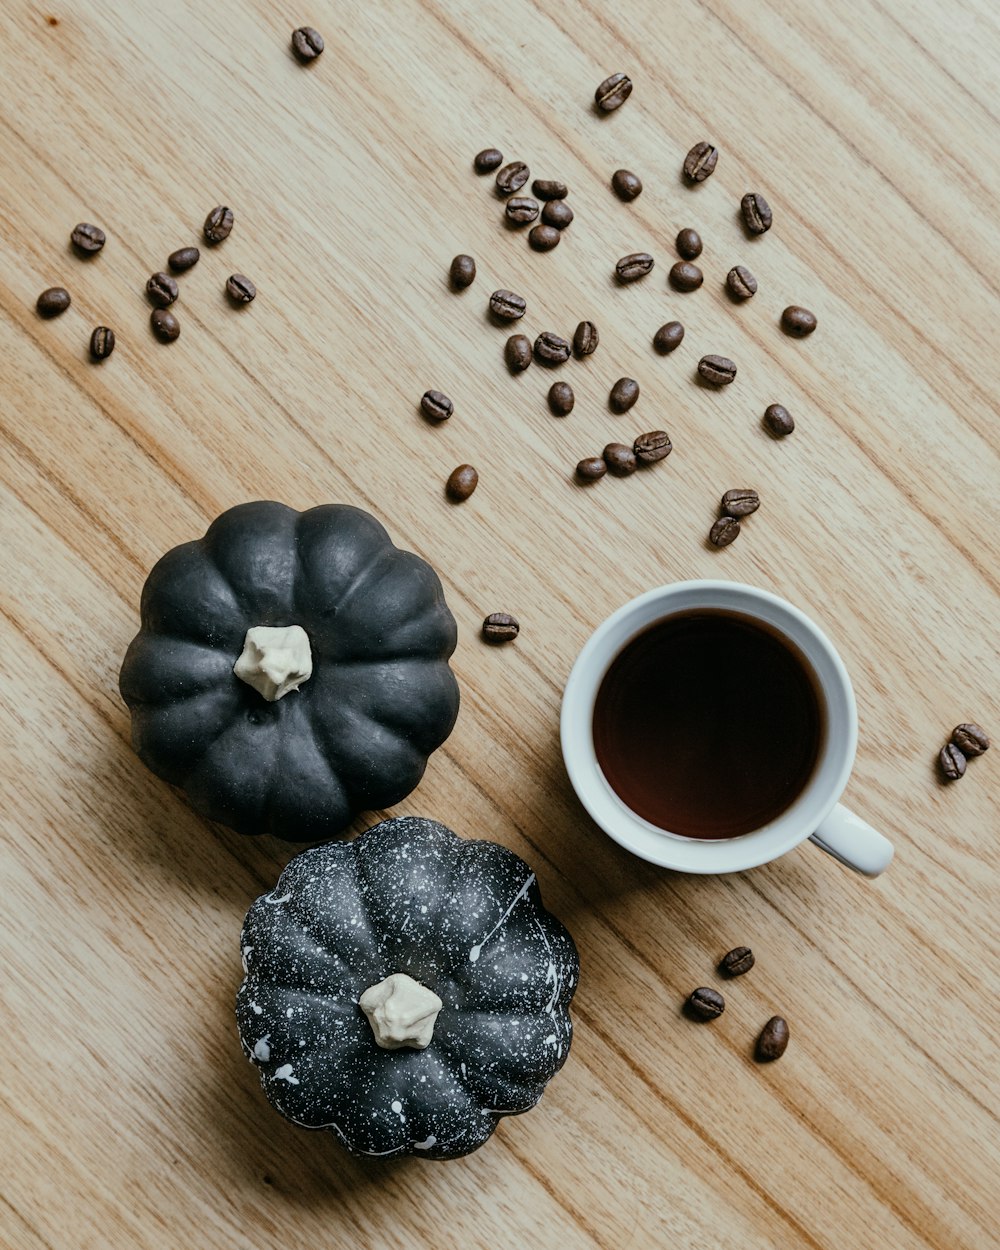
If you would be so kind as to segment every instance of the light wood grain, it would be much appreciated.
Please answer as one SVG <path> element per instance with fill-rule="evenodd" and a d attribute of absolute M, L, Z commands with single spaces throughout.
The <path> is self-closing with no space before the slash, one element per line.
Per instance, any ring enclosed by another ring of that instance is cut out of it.
<path fill-rule="evenodd" d="M 933 756 L 958 720 L 1000 728 L 998 650 L 998 97 L 999 21 L 990 3 L 821 3 L 480 4 L 464 0 L 278 6 L 259 0 L 8 3 L 0 11 L 0 295 L 3 842 L 1 1243 L 19 1250 L 122 1247 L 661 1247 L 986 1250 L 998 1240 L 998 748 L 947 789 L 935 780 Z M 115 681 L 149 566 L 236 501 L 360 503 L 440 570 L 460 628 L 461 719 L 415 794 L 399 807 L 508 844 L 536 867 L 546 900 L 576 936 L 583 964 L 573 1056 L 533 1114 L 505 1121 L 484 1150 L 455 1164 L 360 1162 L 275 1116 L 239 1050 L 233 1019 L 240 919 L 292 852 L 207 825 L 135 759 Z M 796 601 L 833 636 L 856 683 L 861 747 L 846 801 L 897 842 L 897 861 L 878 883 L 862 882 L 808 846 L 752 873 L 687 879 L 629 859 L 588 822 L 563 776 L 556 735 L 560 691 L 578 647 L 607 612 L 654 583 L 702 575 L 747 580 Z M 526 333 L 598 323 L 599 352 L 562 370 L 578 395 L 569 420 L 548 415 L 544 369 L 509 378 L 485 301 L 501 285 L 526 295 Z M 570 185 L 576 221 L 553 254 L 531 253 L 470 160 L 487 143 Z M 236 230 L 181 281 L 181 340 L 166 349 L 151 340 L 142 285 L 219 201 L 234 207 Z M 570 474 L 580 456 L 657 426 L 669 429 L 676 451 L 655 470 L 582 490 Z M 685 1021 L 678 1007 L 728 947 L 744 941 L 759 959 L 710 1028 Z M 715 552 L 704 541 L 722 490 L 753 484 L 765 502 L 734 547 Z M 677 228 L 691 224 L 705 236 L 705 287 L 680 297 L 665 286 Z M 790 1019 L 793 1043 L 780 1063 L 761 1069 L 749 1057 L 755 1032 L 774 1011 Z M 716 176 L 692 191 L 678 177 L 686 148 L 707 136 L 722 149 Z M 694 362 L 708 350 L 733 356 L 740 377 L 720 394 L 693 384 Z M 591 108 L 594 86 L 618 68 L 634 77 L 633 98 L 606 119 Z M 477 625 L 490 610 L 515 611 L 523 629 L 514 647 L 483 648 Z M 773 204 L 774 230 L 748 242 L 735 211 L 751 187 Z M 290 28 L 304 21 L 326 34 L 325 57 L 305 70 L 288 53 Z M 443 480 L 463 460 L 480 468 L 480 490 L 460 509 L 443 501 Z M 100 222 L 110 241 L 89 263 L 70 255 L 67 234 L 79 219 Z M 636 249 L 657 257 L 652 277 L 626 289 L 611 281 L 616 257 Z M 776 328 L 782 306 L 812 306 L 821 328 L 800 344 Z M 627 417 L 608 414 L 606 392 L 621 374 L 639 379 L 643 397 Z M 760 294 L 737 308 L 720 285 L 734 262 L 754 270 Z M 35 316 L 36 294 L 56 282 L 72 290 L 73 308 L 53 323 Z M 764 434 L 759 416 L 775 400 L 794 411 L 799 428 L 781 444 Z M 453 396 L 456 416 L 432 429 L 415 408 L 428 386 Z M 477 257 L 477 283 L 459 296 L 447 290 L 447 263 L 460 250 Z M 261 294 L 241 313 L 227 307 L 222 286 L 231 271 L 249 274 Z M 667 359 L 651 352 L 653 330 L 675 316 L 688 327 L 683 347 Z M 102 322 L 118 333 L 116 354 L 98 368 L 85 359 L 90 328 Z M 643 176 L 643 196 L 622 206 L 607 185 L 620 165 Z"/>

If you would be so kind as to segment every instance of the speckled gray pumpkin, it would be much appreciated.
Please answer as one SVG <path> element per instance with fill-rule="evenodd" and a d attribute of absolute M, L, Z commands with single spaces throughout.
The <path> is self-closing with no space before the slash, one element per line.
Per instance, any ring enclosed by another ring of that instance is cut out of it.
<path fill-rule="evenodd" d="M 395 548 L 379 521 L 364 511 L 346 505 L 325 505 L 300 513 L 279 503 L 254 501 L 223 512 L 201 539 L 176 547 L 161 558 L 150 573 L 141 596 L 141 630 L 130 645 L 121 670 L 120 690 L 131 711 L 133 745 L 152 772 L 183 789 L 199 812 L 247 834 L 271 833 L 293 841 L 316 841 L 341 833 L 357 812 L 397 803 L 419 783 L 429 754 L 448 737 L 457 715 L 460 694 L 448 661 L 456 643 L 456 627 L 435 571 L 417 555 Z M 300 688 L 271 703 L 233 672 L 249 628 L 302 626 L 312 650 L 312 674 Z"/>
<path fill-rule="evenodd" d="M 562 924 L 544 909 L 533 873 L 519 857 L 497 843 L 461 839 L 436 821 L 408 817 L 384 821 L 349 843 L 332 843 L 301 853 L 288 864 L 275 889 L 252 904 L 241 935 L 246 977 L 236 1000 L 242 1049 L 259 1070 L 265 1094 L 278 1111 L 301 1127 L 329 1129 L 348 1149 L 359 1154 L 447 1159 L 470 1153 L 488 1140 L 501 1117 L 531 1109 L 568 1056 L 572 1030 L 568 1007 L 578 981 L 579 965 L 575 945 Z M 427 1049 L 381 1049 L 357 1001 L 367 988 L 400 971 L 432 990 L 443 1002 Z"/>

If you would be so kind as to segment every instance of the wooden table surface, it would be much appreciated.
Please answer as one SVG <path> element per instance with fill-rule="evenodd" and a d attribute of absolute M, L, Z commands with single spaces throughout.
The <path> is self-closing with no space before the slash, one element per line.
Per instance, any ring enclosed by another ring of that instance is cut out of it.
<path fill-rule="evenodd" d="M 669 1247 L 983 1250 L 998 1245 L 998 748 L 950 787 L 937 781 L 934 758 L 954 723 L 973 718 L 998 733 L 998 594 L 998 11 L 986 0 L 838 5 L 780 0 L 626 5 L 394 0 L 384 4 L 16 0 L 2 5 L 0 139 L 3 706 L 2 1131 L 0 1242 L 17 1250 L 161 1247 Z M 361 504 L 440 570 L 458 625 L 462 715 L 418 790 L 397 807 L 509 845 L 536 868 L 545 900 L 574 933 L 583 961 L 572 1056 L 534 1113 L 506 1120 L 480 1153 L 448 1164 L 350 1159 L 330 1136 L 296 1130 L 270 1109 L 234 1032 L 239 926 L 249 902 L 272 885 L 293 848 L 208 825 L 134 757 L 116 679 L 148 570 L 164 550 L 200 534 L 220 510 L 252 498 Z M 791 599 L 822 623 L 843 654 L 858 693 L 861 746 L 845 801 L 897 843 L 896 862 L 877 883 L 858 878 L 807 844 L 767 867 L 730 877 L 690 878 L 655 869 L 623 853 L 586 818 L 563 772 L 556 733 L 561 688 L 580 645 L 607 613 L 644 588 L 692 576 L 746 580 Z M 501 285 L 525 294 L 527 334 L 596 321 L 599 352 L 562 370 L 578 396 L 569 420 L 548 415 L 546 370 L 509 377 L 485 303 Z M 470 159 L 490 144 L 569 184 L 576 220 L 552 254 L 533 254 Z M 143 283 L 221 201 L 234 207 L 234 233 L 182 280 L 180 341 L 166 348 L 151 339 Z M 657 426 L 669 430 L 676 451 L 656 469 L 582 489 L 571 476 L 579 457 Z M 679 1014 L 684 998 L 738 942 L 758 955 L 718 1023 L 700 1027 Z M 722 490 L 755 485 L 764 503 L 732 548 L 705 543 Z M 679 296 L 665 283 L 678 227 L 702 231 L 705 287 Z M 793 1041 L 780 1064 L 756 1066 L 751 1041 L 773 1012 L 790 1020 Z M 694 190 L 679 178 L 684 152 L 706 136 L 722 151 L 716 175 Z M 737 383 L 718 393 L 693 382 L 696 359 L 713 350 L 739 362 Z M 632 99 L 607 118 L 592 109 L 596 84 L 619 68 L 634 78 Z M 488 650 L 477 628 L 491 610 L 514 611 L 523 627 L 514 646 Z M 288 52 L 290 28 L 305 21 L 326 34 L 326 55 L 306 70 Z M 773 204 L 774 229 L 750 241 L 736 211 L 751 187 Z M 465 506 L 445 502 L 443 480 L 463 460 L 478 465 L 482 484 Z M 68 232 L 81 219 L 104 226 L 109 243 L 89 262 L 70 254 Z M 783 336 L 777 318 L 789 302 L 814 308 L 820 329 L 805 342 Z M 652 276 L 626 288 L 611 279 L 616 258 L 639 249 L 657 258 Z M 725 271 L 741 261 L 760 279 L 758 296 L 736 307 L 721 288 Z M 627 417 L 608 413 L 607 390 L 621 374 L 639 379 L 643 396 Z M 72 291 L 73 308 L 50 323 L 35 314 L 37 293 L 58 282 Z M 796 414 L 795 435 L 779 443 L 761 429 L 763 407 L 777 400 Z M 455 417 L 432 428 L 416 407 L 429 386 L 453 396 Z M 222 292 L 233 270 L 258 283 L 257 302 L 236 313 Z M 474 287 L 448 291 L 447 263 L 462 250 L 479 262 Z M 91 327 L 113 326 L 118 350 L 100 367 L 86 359 Z M 643 196 L 626 206 L 608 188 L 619 165 L 643 176 Z M 688 328 L 676 354 L 654 355 L 653 330 L 676 317 Z"/>

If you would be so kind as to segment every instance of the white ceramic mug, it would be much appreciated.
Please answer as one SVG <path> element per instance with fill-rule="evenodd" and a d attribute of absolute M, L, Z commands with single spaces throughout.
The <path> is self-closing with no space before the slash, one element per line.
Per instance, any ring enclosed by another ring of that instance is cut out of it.
<path fill-rule="evenodd" d="M 716 580 L 676 582 L 650 591 L 630 601 L 602 623 L 581 650 L 568 679 L 562 703 L 561 740 L 566 769 L 578 797 L 597 824 L 623 847 L 654 864 L 689 873 L 718 873 L 744 870 L 773 860 L 808 838 L 854 870 L 875 877 L 887 867 L 894 853 L 890 841 L 838 803 L 850 775 L 856 751 L 858 724 L 854 693 L 845 666 L 824 633 L 798 609 L 774 595 L 748 585 Z M 634 813 L 609 785 L 598 763 L 593 740 L 593 719 L 596 696 L 610 664 L 628 643 L 649 626 L 672 615 L 703 609 L 731 611 L 763 622 L 795 645 L 812 668 L 825 705 L 825 735 L 819 758 L 807 786 L 781 815 L 755 831 L 727 839 L 698 839 L 666 832 Z"/>

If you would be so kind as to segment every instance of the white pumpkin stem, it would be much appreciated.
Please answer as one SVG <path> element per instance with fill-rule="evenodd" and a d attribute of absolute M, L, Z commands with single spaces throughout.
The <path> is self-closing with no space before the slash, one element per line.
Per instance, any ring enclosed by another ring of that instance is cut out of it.
<path fill-rule="evenodd" d="M 301 686 L 312 674 L 312 660 L 309 639 L 304 629 L 297 624 L 284 627 L 252 626 L 246 633 L 243 650 L 233 669 L 236 676 L 254 688 L 267 700 L 273 702 Z"/>
<path fill-rule="evenodd" d="M 430 990 L 405 973 L 395 973 L 368 989 L 360 996 L 359 1005 L 369 1021 L 377 1044 L 384 1049 L 398 1049 L 404 1047 L 423 1049 L 430 1045 L 437 1016 L 443 1005 L 442 1000 Z"/>

